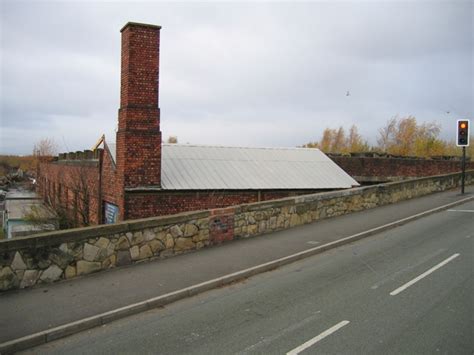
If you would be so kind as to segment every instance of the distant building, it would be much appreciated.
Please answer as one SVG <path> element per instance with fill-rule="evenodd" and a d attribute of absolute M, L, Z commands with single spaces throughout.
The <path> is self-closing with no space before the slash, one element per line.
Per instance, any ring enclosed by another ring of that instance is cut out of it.
<path fill-rule="evenodd" d="M 3 227 L 6 239 L 29 235 L 57 229 L 57 218 L 53 212 L 46 207 L 39 197 L 33 192 L 15 189 L 8 192 L 6 196 L 3 214 L 2 218 L 3 222 Z M 41 223 L 34 223 L 28 218 L 32 212 L 41 219 Z"/>
<path fill-rule="evenodd" d="M 41 164 L 38 176 L 38 190 L 42 197 L 54 206 L 68 209 L 79 223 L 87 221 L 91 224 L 110 223 L 120 220 L 172 214 L 187 211 L 208 209 L 330 190 L 350 188 L 359 184 L 318 149 L 290 148 L 247 148 L 162 144 L 160 125 L 160 111 L 158 103 L 160 26 L 132 23 L 127 23 L 122 29 L 122 51 L 121 96 L 116 139 L 109 143 L 103 136 L 91 151 L 60 154 L 55 162 Z"/>

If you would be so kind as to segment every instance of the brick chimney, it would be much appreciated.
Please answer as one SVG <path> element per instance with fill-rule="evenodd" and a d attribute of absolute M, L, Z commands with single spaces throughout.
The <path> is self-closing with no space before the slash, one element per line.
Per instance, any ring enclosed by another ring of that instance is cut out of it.
<path fill-rule="evenodd" d="M 129 22 L 121 30 L 122 35 L 121 54 L 121 88 L 120 105 L 118 117 L 118 128 L 116 140 L 117 156 L 117 169 L 119 182 L 123 189 L 141 187 L 160 187 L 161 181 L 161 146 L 160 113 L 158 101 L 159 75 L 159 60 L 160 26 Z"/>

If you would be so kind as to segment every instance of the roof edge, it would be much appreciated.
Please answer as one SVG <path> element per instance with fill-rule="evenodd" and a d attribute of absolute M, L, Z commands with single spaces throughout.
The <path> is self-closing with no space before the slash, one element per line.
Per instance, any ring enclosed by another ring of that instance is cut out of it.
<path fill-rule="evenodd" d="M 318 148 L 292 147 L 261 147 L 239 146 L 221 145 L 193 144 L 189 144 L 169 143 L 162 143 L 162 146 L 171 146 L 190 147 L 213 148 L 220 148 L 243 149 L 249 149 L 272 150 L 295 150 L 322 151 Z"/>

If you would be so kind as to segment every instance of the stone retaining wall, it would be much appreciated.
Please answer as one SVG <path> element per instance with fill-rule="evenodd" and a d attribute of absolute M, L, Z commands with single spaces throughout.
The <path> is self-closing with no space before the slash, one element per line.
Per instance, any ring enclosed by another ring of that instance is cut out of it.
<path fill-rule="evenodd" d="M 167 257 L 198 249 L 231 240 L 250 237 L 315 221 L 388 204 L 436 192 L 444 191 L 459 186 L 461 174 L 451 174 L 339 191 L 300 196 L 206 211 L 184 213 L 171 216 L 149 218 L 118 223 L 113 225 L 105 225 L 39 234 L 32 236 L 0 241 L 0 290 L 23 288 L 75 277 L 119 266 Z M 467 173 L 466 184 L 474 184 L 474 169 Z"/>

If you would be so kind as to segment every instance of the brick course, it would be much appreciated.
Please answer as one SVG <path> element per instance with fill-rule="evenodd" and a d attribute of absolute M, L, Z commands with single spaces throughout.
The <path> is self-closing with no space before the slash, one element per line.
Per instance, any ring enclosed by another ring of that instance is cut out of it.
<path fill-rule="evenodd" d="M 126 212 L 125 219 L 130 219 L 166 215 L 190 211 L 203 210 L 226 207 L 246 203 L 250 203 L 280 198 L 305 194 L 317 192 L 314 190 L 295 190 L 279 191 L 271 190 L 267 191 L 245 190 L 214 190 L 212 191 L 163 191 L 143 193 L 137 192 L 127 192 L 126 197 L 125 208 Z"/>

